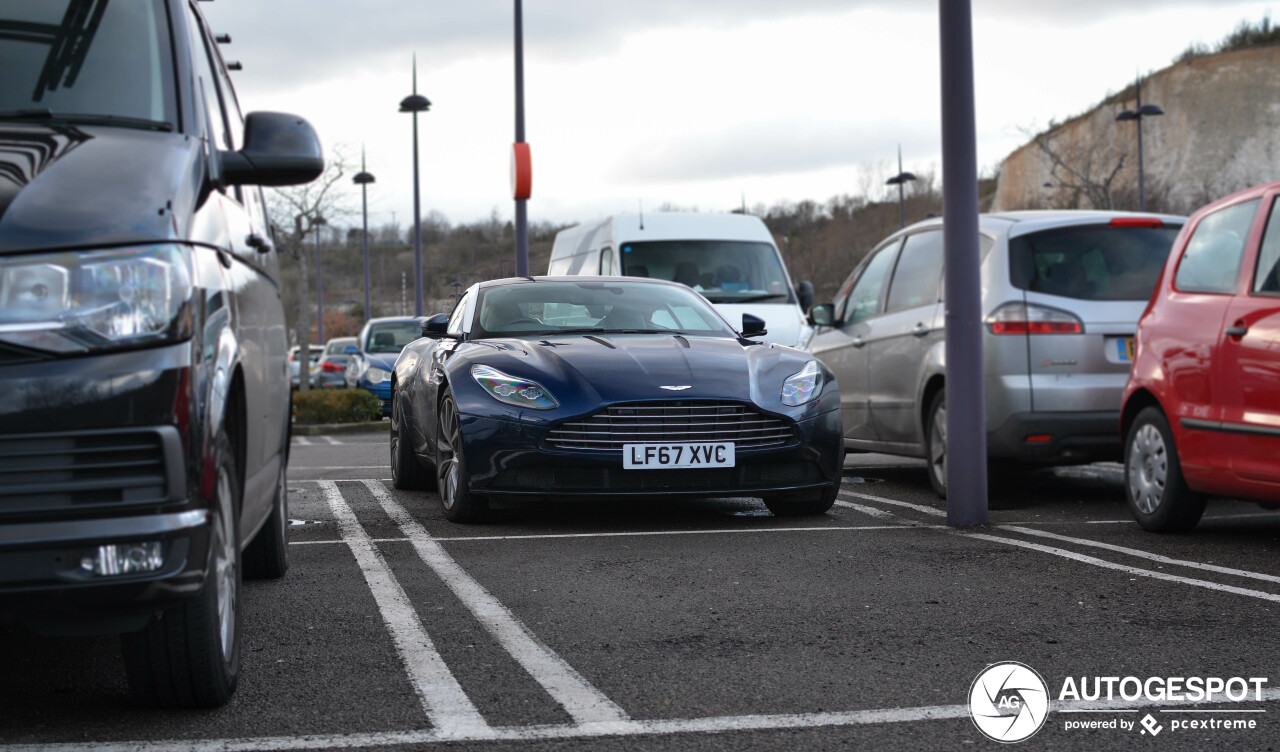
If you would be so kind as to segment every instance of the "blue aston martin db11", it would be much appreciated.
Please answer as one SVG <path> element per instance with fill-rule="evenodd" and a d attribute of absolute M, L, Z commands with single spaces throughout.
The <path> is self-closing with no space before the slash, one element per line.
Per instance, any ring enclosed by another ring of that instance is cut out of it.
<path fill-rule="evenodd" d="M 404 347 L 392 372 L 391 461 L 396 488 L 436 488 L 447 519 L 460 522 L 482 521 L 492 498 L 564 498 L 671 495 L 761 497 L 776 515 L 823 514 L 833 505 L 840 483 L 844 455 L 837 385 L 829 370 L 806 352 L 751 340 L 765 333 L 761 320 L 746 315 L 737 333 L 704 298 L 684 285 L 638 278 L 576 277 L 507 278 L 474 285 L 460 298 L 451 316 L 435 315 L 423 324 L 423 337 Z"/>

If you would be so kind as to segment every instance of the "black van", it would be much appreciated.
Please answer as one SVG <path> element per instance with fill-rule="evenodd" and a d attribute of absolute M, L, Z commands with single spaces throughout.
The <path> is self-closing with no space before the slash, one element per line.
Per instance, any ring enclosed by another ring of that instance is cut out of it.
<path fill-rule="evenodd" d="M 0 412 L 0 619 L 52 634 L 120 633 L 130 685 L 142 703 L 173 707 L 216 706 L 228 701 L 240 673 L 240 577 L 281 577 L 287 568 L 287 465 L 290 383 L 278 263 L 260 186 L 307 183 L 323 172 L 323 155 L 312 126 L 295 116 L 255 112 L 242 119 L 224 61 L 193 0 L 0 0 Z"/>

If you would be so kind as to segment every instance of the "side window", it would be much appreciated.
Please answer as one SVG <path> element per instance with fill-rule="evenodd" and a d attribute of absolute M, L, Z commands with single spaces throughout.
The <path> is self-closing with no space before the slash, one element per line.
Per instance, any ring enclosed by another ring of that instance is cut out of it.
<path fill-rule="evenodd" d="M 897 250 L 897 243 L 880 250 L 864 268 L 860 277 L 852 290 L 846 303 L 844 319 L 846 323 L 854 322 L 877 314 L 882 293 Z"/>
<path fill-rule="evenodd" d="M 909 236 L 906 241 L 893 274 L 886 307 L 887 312 L 904 310 L 932 304 L 937 301 L 943 261 L 943 233 L 939 231 L 928 231 Z"/>
<path fill-rule="evenodd" d="M 611 276 L 615 274 L 614 254 L 612 248 L 606 247 L 601 250 L 600 257 L 600 263 L 599 274 L 605 276 Z"/>
<path fill-rule="evenodd" d="M 1246 241 L 1260 201 L 1254 200 L 1222 209 L 1203 218 L 1194 231 L 1179 262 L 1175 278 L 1175 287 L 1178 291 L 1223 294 L 1230 294 L 1235 291 Z"/>
<path fill-rule="evenodd" d="M 1280 295 L 1280 210 L 1280 198 L 1277 198 L 1272 207 L 1270 216 L 1263 238 L 1253 282 L 1253 291 L 1258 294 L 1271 295 Z"/>
<path fill-rule="evenodd" d="M 188 8 L 187 16 L 189 42 L 191 46 L 191 60 L 196 80 L 193 84 L 196 95 L 201 97 L 212 131 L 210 135 L 213 139 L 215 146 L 220 149 L 231 149 L 233 143 L 227 127 L 227 121 L 218 90 L 218 82 L 213 70 L 207 45 L 208 41 L 195 9 Z"/>
<path fill-rule="evenodd" d="M 458 301 L 449 319 L 447 330 L 449 334 L 462 334 L 463 320 L 466 310 L 472 298 L 472 294 L 468 293 L 463 295 Z"/>

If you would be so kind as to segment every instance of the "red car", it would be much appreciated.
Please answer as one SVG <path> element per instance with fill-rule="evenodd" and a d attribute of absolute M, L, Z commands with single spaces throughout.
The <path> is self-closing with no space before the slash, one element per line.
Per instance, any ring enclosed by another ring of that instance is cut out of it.
<path fill-rule="evenodd" d="M 1246 190 L 1205 207 L 1192 216 L 1176 240 L 1160 281 L 1139 323 L 1135 361 L 1125 389 L 1121 431 L 1124 440 L 1127 498 L 1138 523 L 1150 531 L 1186 530 L 1198 522 L 1209 496 L 1243 497 L 1280 509 L 1280 210 L 1280 181 Z"/>

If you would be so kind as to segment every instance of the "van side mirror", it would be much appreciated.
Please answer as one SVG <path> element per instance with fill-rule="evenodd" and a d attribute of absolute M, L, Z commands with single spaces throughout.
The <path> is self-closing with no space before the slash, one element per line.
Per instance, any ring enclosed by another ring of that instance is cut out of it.
<path fill-rule="evenodd" d="M 835 322 L 834 304 L 823 304 L 810 307 L 808 314 L 808 320 L 811 325 L 817 327 L 827 327 L 834 326 Z"/>
<path fill-rule="evenodd" d="M 287 186 L 309 183 L 322 175 L 325 166 L 322 147 L 314 128 L 304 119 L 290 114 L 271 112 L 252 112 L 245 119 L 243 146 L 238 152 L 220 151 L 222 183 L 229 185 Z"/>
<path fill-rule="evenodd" d="M 806 280 L 800 282 L 796 289 L 797 296 L 800 307 L 802 311 L 807 311 L 814 306 L 816 299 L 813 285 L 811 281 Z"/>
<path fill-rule="evenodd" d="M 766 325 L 764 320 L 745 312 L 742 316 L 742 328 L 741 333 L 743 338 L 750 338 L 763 336 L 767 334 Z"/>
<path fill-rule="evenodd" d="M 423 321 L 421 331 L 423 337 L 438 339 L 447 335 L 448 320 L 448 316 L 444 314 L 435 314 Z"/>

